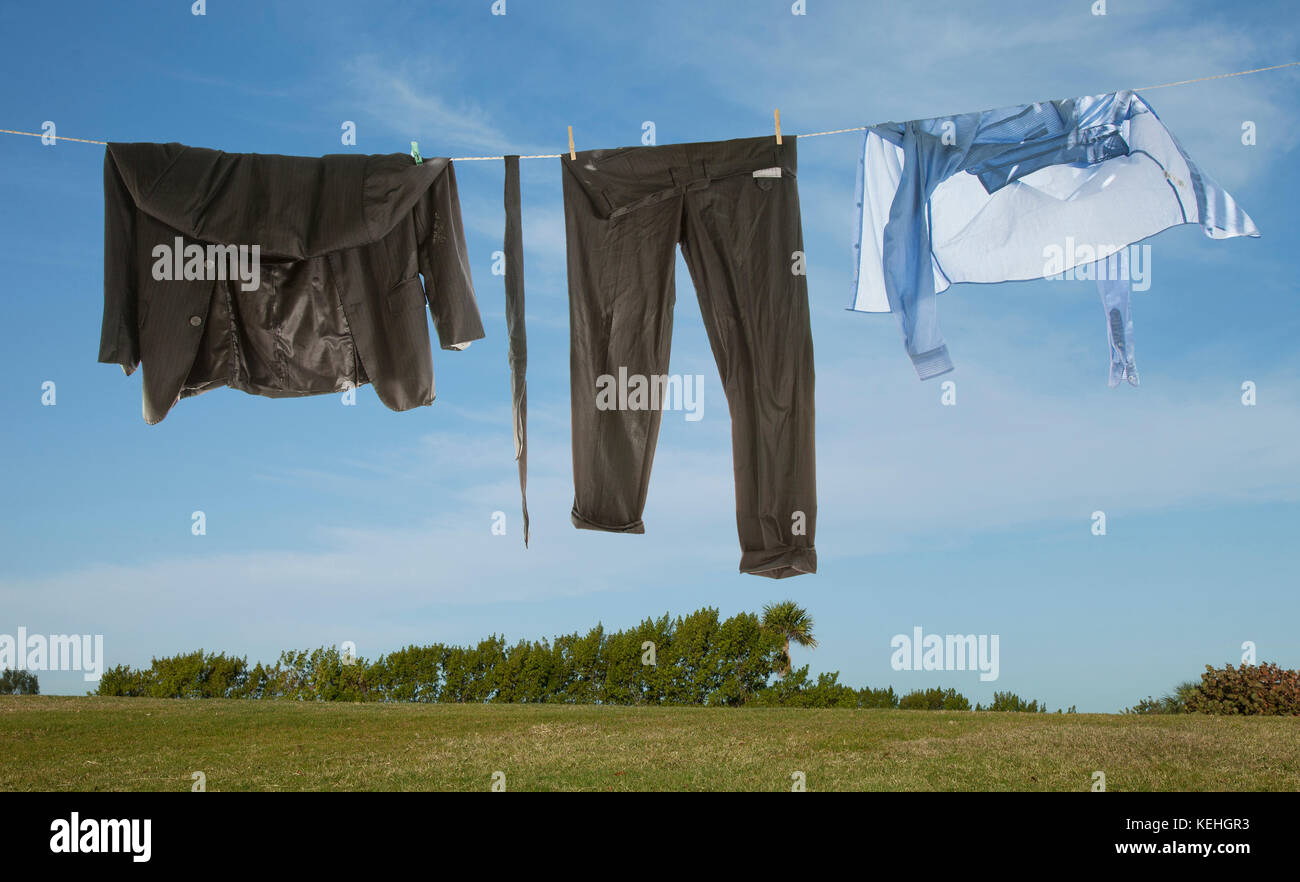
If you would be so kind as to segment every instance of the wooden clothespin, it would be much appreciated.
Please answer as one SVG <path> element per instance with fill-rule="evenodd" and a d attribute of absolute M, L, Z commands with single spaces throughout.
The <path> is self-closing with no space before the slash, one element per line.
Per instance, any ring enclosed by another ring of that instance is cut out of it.
<path fill-rule="evenodd" d="M 571 160 L 576 160 L 576 156 L 573 135 L 573 128 L 570 124 L 568 127 L 568 136 L 569 156 Z"/>
<path fill-rule="evenodd" d="M 779 107 L 774 110 L 775 137 L 777 145 L 782 145 L 782 138 Z"/>

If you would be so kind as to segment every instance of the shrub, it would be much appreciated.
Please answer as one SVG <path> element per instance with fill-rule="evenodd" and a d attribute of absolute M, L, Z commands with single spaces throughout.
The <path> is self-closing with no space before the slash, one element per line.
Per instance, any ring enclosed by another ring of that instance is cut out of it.
<path fill-rule="evenodd" d="M 858 701 L 857 706 L 861 708 L 896 708 L 899 704 L 899 698 L 891 686 L 884 689 L 873 689 L 869 687 L 864 687 L 858 691 Z"/>
<path fill-rule="evenodd" d="M 1300 671 L 1284 669 L 1271 662 L 1257 665 L 1227 666 L 1219 670 L 1207 665 L 1199 686 L 1188 695 L 1186 703 L 1187 710 L 1202 713 L 1236 715 L 1300 715 Z"/>
<path fill-rule="evenodd" d="M 101 678 L 95 693 L 102 696 L 117 696 L 171 698 L 214 698 L 242 696 L 248 676 L 248 667 L 245 659 L 218 653 L 199 651 L 152 659 L 148 669 L 134 670 L 122 664 L 106 671 Z"/>
<path fill-rule="evenodd" d="M 1167 694 L 1158 699 L 1149 696 L 1132 707 L 1124 709 L 1121 713 L 1141 715 L 1185 713 L 1189 711 L 1188 704 L 1199 687 L 1195 681 L 1187 681 L 1178 685 L 1173 693 Z"/>
<path fill-rule="evenodd" d="M 38 679 L 36 675 L 24 669 L 6 669 L 0 672 L 0 694 L 19 695 L 39 695 L 39 688 Z"/>
<path fill-rule="evenodd" d="M 147 671 L 133 669 L 127 665 L 118 665 L 106 670 L 101 677 L 93 694 L 103 696 L 132 697 L 141 697 L 146 695 L 146 679 Z"/>
<path fill-rule="evenodd" d="M 989 706 L 985 707 L 977 704 L 976 710 L 1004 712 L 1046 713 L 1046 706 L 1035 700 L 1027 702 L 1016 694 L 1011 692 L 995 692 L 993 699 Z"/>
<path fill-rule="evenodd" d="M 954 689 L 943 689 L 938 687 L 925 690 L 915 690 L 899 698 L 898 708 L 903 709 L 940 710 L 970 710 L 971 706 L 969 701 Z"/>

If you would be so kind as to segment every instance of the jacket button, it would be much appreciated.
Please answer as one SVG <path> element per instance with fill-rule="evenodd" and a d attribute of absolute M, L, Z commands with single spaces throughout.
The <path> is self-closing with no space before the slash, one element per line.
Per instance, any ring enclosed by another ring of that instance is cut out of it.
<path fill-rule="evenodd" d="M 191 326 L 196 327 L 200 326 L 202 323 L 202 319 L 199 315 L 194 315 L 190 317 L 189 322 Z"/>

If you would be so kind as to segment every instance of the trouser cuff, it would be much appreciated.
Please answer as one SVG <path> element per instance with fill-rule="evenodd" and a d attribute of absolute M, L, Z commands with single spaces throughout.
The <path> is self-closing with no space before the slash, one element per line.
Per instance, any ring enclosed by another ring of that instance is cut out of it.
<path fill-rule="evenodd" d="M 630 523 L 619 525 L 604 524 L 583 516 L 575 506 L 571 512 L 571 519 L 575 527 L 582 529 L 620 533 L 644 534 L 645 530 L 643 521 L 639 519 Z"/>
<path fill-rule="evenodd" d="M 740 564 L 739 572 L 779 579 L 804 574 L 815 574 L 817 570 L 817 555 L 814 547 L 785 547 L 743 552 Z"/>

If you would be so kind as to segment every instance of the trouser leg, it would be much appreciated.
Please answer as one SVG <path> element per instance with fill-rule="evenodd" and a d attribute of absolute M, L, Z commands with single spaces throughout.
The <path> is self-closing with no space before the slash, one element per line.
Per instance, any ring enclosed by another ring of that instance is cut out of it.
<path fill-rule="evenodd" d="M 572 438 L 575 496 L 571 519 L 578 528 L 631 533 L 644 533 L 642 518 L 661 418 L 659 409 L 629 409 L 620 395 L 620 378 L 657 376 L 667 372 L 672 331 L 675 251 L 680 226 L 681 200 L 676 198 L 612 217 L 602 217 L 571 173 L 569 160 L 565 160 L 564 191 L 570 305 Z"/>
<path fill-rule="evenodd" d="M 790 173 L 774 179 L 741 174 L 710 181 L 707 187 L 686 192 L 683 250 L 694 284 L 731 413 L 738 532 L 742 549 L 740 571 L 777 578 L 816 572 L 815 532 L 816 516 L 813 353 L 796 179 Z M 794 141 L 788 138 L 782 164 L 794 170 Z"/>

